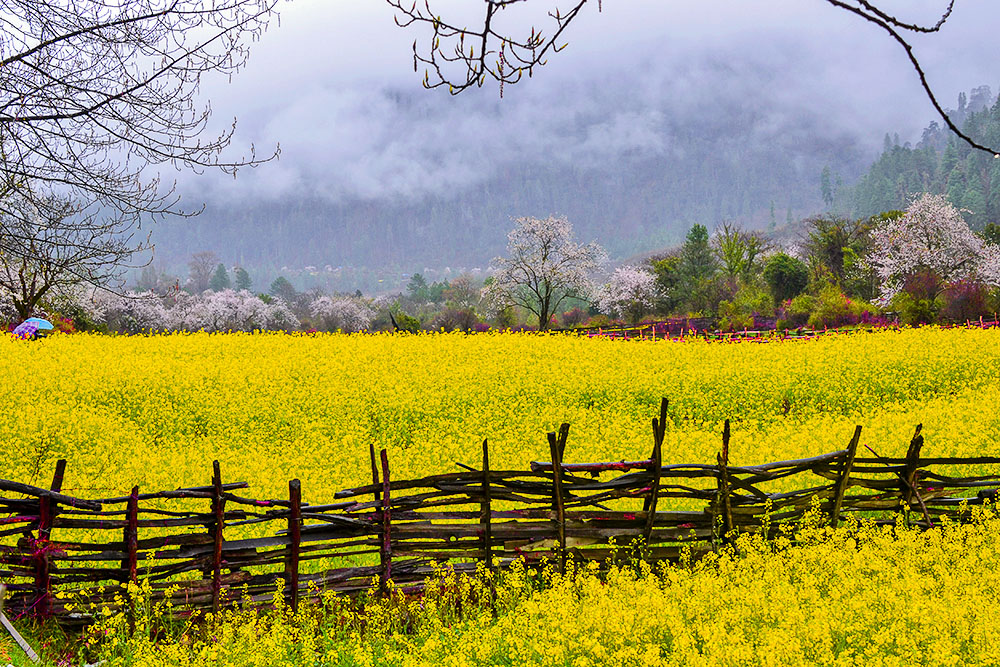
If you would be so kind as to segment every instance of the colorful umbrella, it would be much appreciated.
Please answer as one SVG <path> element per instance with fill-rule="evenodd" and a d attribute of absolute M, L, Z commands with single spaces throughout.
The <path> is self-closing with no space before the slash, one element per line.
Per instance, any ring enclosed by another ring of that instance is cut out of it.
<path fill-rule="evenodd" d="M 36 317 L 31 317 L 25 320 L 26 323 L 34 323 L 39 330 L 53 330 L 54 328 L 53 324 L 49 321 L 45 319 Z"/>

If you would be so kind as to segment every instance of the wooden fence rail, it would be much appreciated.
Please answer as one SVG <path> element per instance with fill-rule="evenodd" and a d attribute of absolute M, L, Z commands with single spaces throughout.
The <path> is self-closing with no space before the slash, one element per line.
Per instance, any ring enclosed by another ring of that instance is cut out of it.
<path fill-rule="evenodd" d="M 1000 482 L 1000 457 L 921 457 L 923 437 L 918 426 L 904 457 L 882 457 L 861 441 L 862 429 L 857 426 L 845 449 L 809 458 L 750 466 L 730 465 L 730 424 L 725 422 L 719 454 L 713 464 L 663 464 L 667 401 L 652 422 L 653 447 L 649 460 L 590 463 L 564 463 L 569 424 L 548 435 L 550 462 L 532 462 L 526 471 L 491 468 L 488 443 L 482 442 L 482 465 L 416 479 L 392 479 L 387 452 L 370 449 L 372 484 L 337 492 L 331 502 L 308 504 L 300 480 L 289 481 L 288 499 L 255 499 L 236 495 L 247 483 L 224 483 L 219 462 L 214 462 L 210 485 L 144 494 L 135 486 L 127 496 L 85 500 L 61 493 L 66 464 L 60 460 L 49 489 L 0 479 L 0 532 L 0 577 L 10 592 L 7 608 L 14 614 L 50 615 L 67 624 L 90 622 L 92 612 L 70 607 L 63 593 L 76 594 L 99 606 L 116 607 L 123 600 L 117 583 L 147 581 L 156 600 L 171 590 L 174 602 L 183 610 L 216 610 L 247 599 L 259 604 L 269 604 L 279 584 L 292 608 L 326 590 L 352 594 L 394 586 L 417 592 L 438 563 L 448 563 L 459 572 L 473 572 L 481 561 L 491 572 L 521 559 L 565 567 L 567 559 L 605 561 L 633 542 L 651 560 L 675 560 L 713 550 L 743 531 L 784 530 L 819 510 L 834 527 L 847 516 L 858 515 L 880 522 L 895 521 L 901 511 L 909 524 L 928 529 L 945 517 L 958 522 L 971 520 L 971 506 L 995 500 Z"/>

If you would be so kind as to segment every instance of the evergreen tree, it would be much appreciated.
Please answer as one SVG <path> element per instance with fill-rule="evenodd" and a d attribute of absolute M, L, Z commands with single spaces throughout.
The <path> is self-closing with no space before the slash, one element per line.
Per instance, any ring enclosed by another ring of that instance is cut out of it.
<path fill-rule="evenodd" d="M 216 293 L 231 288 L 231 282 L 227 271 L 223 263 L 219 263 L 209 282 L 209 289 Z"/>
<path fill-rule="evenodd" d="M 714 253 L 711 247 L 707 228 L 700 224 L 694 224 L 688 234 L 681 250 L 679 263 L 680 291 L 684 303 L 693 311 L 710 311 L 714 306 L 712 296 L 714 279 L 717 269 Z"/>
<path fill-rule="evenodd" d="M 286 303 L 291 304 L 296 300 L 297 293 L 293 285 L 283 276 L 279 276 L 270 284 L 269 293 L 275 297 L 281 299 Z"/>
<path fill-rule="evenodd" d="M 234 281 L 235 289 L 239 291 L 244 290 L 249 291 L 251 287 L 252 283 L 251 279 L 247 271 L 242 267 L 237 267 L 234 272 Z"/>

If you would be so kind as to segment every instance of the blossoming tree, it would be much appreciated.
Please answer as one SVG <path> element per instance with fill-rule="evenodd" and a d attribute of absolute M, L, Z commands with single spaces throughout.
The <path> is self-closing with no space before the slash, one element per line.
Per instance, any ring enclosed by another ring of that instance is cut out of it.
<path fill-rule="evenodd" d="M 595 243 L 580 245 L 572 240 L 572 227 L 566 217 L 550 216 L 544 219 L 525 217 L 515 219 L 515 227 L 508 235 L 508 257 L 498 257 L 493 260 L 494 275 L 484 290 L 484 297 L 492 309 L 499 311 L 510 306 L 521 306 L 538 317 L 539 330 L 547 330 L 552 316 L 567 296 L 586 297 L 594 291 L 592 276 L 606 260 L 605 250 Z"/>
<path fill-rule="evenodd" d="M 876 271 L 881 284 L 880 299 L 885 304 L 901 290 L 906 279 L 920 272 L 933 272 L 944 284 L 962 280 L 980 282 L 994 286 L 1000 285 L 1000 247 L 987 243 L 971 231 L 959 211 L 942 195 L 933 195 L 925 193 L 915 199 L 901 218 L 886 220 L 872 232 L 872 249 L 870 260 Z"/>
<path fill-rule="evenodd" d="M 656 278 L 649 270 L 639 267 L 627 265 L 615 270 L 607 284 L 599 292 L 598 306 L 601 311 L 612 315 L 625 317 L 632 323 L 636 322 L 645 314 L 654 309 L 659 290 Z"/>

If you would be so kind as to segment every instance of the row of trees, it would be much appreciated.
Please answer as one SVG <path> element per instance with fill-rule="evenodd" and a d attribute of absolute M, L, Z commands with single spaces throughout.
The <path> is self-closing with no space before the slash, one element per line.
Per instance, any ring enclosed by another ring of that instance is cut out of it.
<path fill-rule="evenodd" d="M 430 284 L 419 274 L 412 275 L 406 293 L 365 300 L 361 295 L 326 295 L 315 290 L 299 292 L 283 277 L 273 281 L 269 294 L 250 293 L 248 277 L 238 275 L 244 289 L 231 289 L 226 268 L 207 252 L 193 257 L 186 291 L 177 287 L 126 294 L 71 288 L 54 291 L 47 301 L 93 325 L 117 331 L 300 329 L 356 331 L 377 329 L 434 330 L 505 328 L 531 321 L 542 331 L 556 324 L 609 323 L 612 318 L 634 323 L 649 315 L 715 316 L 723 329 L 747 327 L 756 316 L 775 316 L 782 325 L 837 325 L 896 313 L 906 322 L 930 322 L 938 318 L 967 319 L 993 311 L 1000 296 L 1000 227 L 989 224 L 981 234 L 972 233 L 961 213 L 944 196 L 923 194 L 906 209 L 860 220 L 824 215 L 806 220 L 798 245 L 783 249 L 763 235 L 726 222 L 711 235 L 704 225 L 693 225 L 682 246 L 637 265 L 621 266 L 599 281 L 607 256 L 596 243 L 578 244 L 566 217 L 518 218 L 508 237 L 508 254 L 494 260 L 492 275 L 480 284 L 468 276 Z M 0 313 L 17 311 L 9 289 L 0 300 Z M 209 286 L 198 292 L 199 278 Z"/>
<path fill-rule="evenodd" d="M 590 313 L 608 315 L 633 323 L 650 314 L 717 317 L 722 328 L 741 328 L 760 315 L 774 316 L 787 325 L 833 325 L 896 314 L 908 322 L 930 322 L 940 317 L 963 319 L 979 316 L 997 308 L 1000 295 L 1000 228 L 988 224 L 980 235 L 972 232 L 962 215 L 943 195 L 924 194 L 913 199 L 907 209 L 855 220 L 834 216 L 817 216 L 806 221 L 802 238 L 794 248 L 780 248 L 763 235 L 726 222 L 711 236 L 704 225 L 693 225 L 681 247 L 640 264 L 618 267 L 602 285 L 594 280 L 606 256 L 596 244 L 581 245 L 572 240 L 572 230 L 566 218 L 518 218 L 509 236 L 508 255 L 494 260 L 494 272 L 482 291 L 484 308 L 497 319 L 514 308 L 535 317 L 541 330 L 554 324 L 553 315 L 566 300 L 587 303 Z"/>

